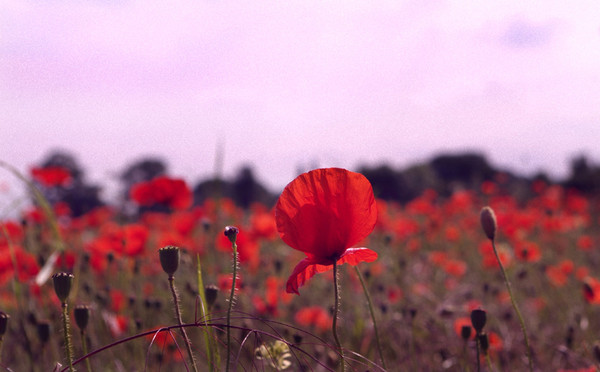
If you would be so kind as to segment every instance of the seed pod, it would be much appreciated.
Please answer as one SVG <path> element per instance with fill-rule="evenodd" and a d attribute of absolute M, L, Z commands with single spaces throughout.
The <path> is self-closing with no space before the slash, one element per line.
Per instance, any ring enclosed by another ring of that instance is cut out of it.
<path fill-rule="evenodd" d="M 72 285 L 74 279 L 74 275 L 70 273 L 64 272 L 59 272 L 52 276 L 55 291 L 57 296 L 62 303 L 66 303 L 68 296 L 69 296 Z"/>
<path fill-rule="evenodd" d="M 177 270 L 179 265 L 180 255 L 180 251 L 179 247 L 173 246 L 166 246 L 159 249 L 159 257 L 161 265 L 164 271 L 171 277 Z"/>
<path fill-rule="evenodd" d="M 493 210 L 488 206 L 486 206 L 481 210 L 480 217 L 481 224 L 484 232 L 488 238 L 493 241 L 495 237 L 497 228 L 497 222 L 495 214 Z"/>
<path fill-rule="evenodd" d="M 486 323 L 486 313 L 484 310 L 480 309 L 476 309 L 471 312 L 471 322 L 477 334 L 481 333 Z"/>
<path fill-rule="evenodd" d="M 83 331 L 84 331 L 88 324 L 89 320 L 90 313 L 90 309 L 89 306 L 85 305 L 79 305 L 75 307 L 74 312 L 74 316 L 76 323 L 82 332 Z"/>

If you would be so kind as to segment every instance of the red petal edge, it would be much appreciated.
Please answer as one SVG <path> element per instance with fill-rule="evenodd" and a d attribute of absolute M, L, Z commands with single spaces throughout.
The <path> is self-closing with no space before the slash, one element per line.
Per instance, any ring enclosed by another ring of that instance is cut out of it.
<path fill-rule="evenodd" d="M 286 284 L 286 292 L 299 294 L 298 288 L 302 286 L 313 276 L 319 273 L 325 272 L 332 269 L 334 265 L 326 265 L 318 264 L 319 260 L 314 258 L 305 258 L 295 267 Z M 355 266 L 361 262 L 372 262 L 376 260 L 378 256 L 377 253 L 367 248 L 349 248 L 337 261 L 338 265 L 346 263 Z"/>

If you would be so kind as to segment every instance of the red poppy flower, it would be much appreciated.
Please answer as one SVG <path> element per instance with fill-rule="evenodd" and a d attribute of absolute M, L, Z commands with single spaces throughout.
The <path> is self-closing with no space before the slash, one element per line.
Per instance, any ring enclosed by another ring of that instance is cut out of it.
<path fill-rule="evenodd" d="M 374 228 L 377 218 L 377 208 L 371 185 L 363 175 L 338 168 L 316 169 L 301 175 L 286 186 L 276 205 L 276 222 L 278 231 L 283 241 L 291 247 L 304 253 L 308 256 L 296 266 L 286 284 L 286 292 L 299 294 L 298 288 L 314 275 L 331 269 L 334 263 L 356 265 L 360 262 L 373 262 L 377 257 L 377 253 L 367 248 L 349 248 L 368 236 Z"/>
<path fill-rule="evenodd" d="M 173 179 L 162 176 L 147 182 L 143 182 L 136 184 L 131 188 L 130 193 L 131 198 L 140 205 L 145 206 L 149 206 L 155 204 L 161 204 L 166 205 L 173 209 L 187 209 L 192 203 L 193 195 L 183 179 Z"/>
<path fill-rule="evenodd" d="M 56 166 L 55 167 L 37 168 L 31 169 L 31 174 L 33 178 L 41 184 L 47 187 L 64 186 L 68 184 L 71 180 L 71 176 L 69 170 L 65 168 Z"/>

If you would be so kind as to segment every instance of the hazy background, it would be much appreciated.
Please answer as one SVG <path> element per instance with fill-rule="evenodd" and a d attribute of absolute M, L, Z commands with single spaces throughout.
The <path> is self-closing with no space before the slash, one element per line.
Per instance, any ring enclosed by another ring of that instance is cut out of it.
<path fill-rule="evenodd" d="M 400 168 L 443 151 L 480 150 L 495 165 L 528 174 L 542 170 L 555 177 L 565 176 L 572 156 L 584 154 L 596 163 L 600 158 L 600 7 L 596 1 L 362 1 L 137 1 L 49 1 L 3 0 L 0 4 L 0 158 L 25 172 L 55 148 L 73 151 L 90 179 L 111 191 L 117 174 L 132 162 L 150 154 L 166 158 L 172 176 L 182 176 L 192 183 L 213 174 L 217 149 L 222 149 L 224 175 L 234 174 L 244 162 L 252 164 L 259 179 L 274 190 L 287 184 L 300 168 L 339 166 L 348 168 L 385 162 Z M 0 201 L 19 193 L 11 175 L 0 169 Z"/>

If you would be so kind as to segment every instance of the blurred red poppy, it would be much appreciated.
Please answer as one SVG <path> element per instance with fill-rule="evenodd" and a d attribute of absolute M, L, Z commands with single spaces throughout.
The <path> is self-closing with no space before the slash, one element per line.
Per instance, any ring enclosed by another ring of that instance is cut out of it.
<path fill-rule="evenodd" d="M 140 205 L 144 206 L 148 206 L 156 204 L 161 204 L 166 205 L 173 209 L 187 209 L 192 203 L 193 197 L 191 191 L 183 179 L 173 179 L 162 176 L 147 182 L 143 182 L 136 184 L 131 188 L 130 193 L 131 198 Z"/>
<path fill-rule="evenodd" d="M 360 262 L 373 262 L 377 257 L 377 253 L 367 248 L 350 248 L 368 236 L 374 228 L 377 218 L 377 208 L 371 185 L 363 175 L 338 168 L 316 169 L 301 175 L 286 186 L 276 205 L 276 222 L 278 231 L 283 241 L 291 247 L 304 253 L 308 256 L 296 266 L 286 284 L 286 292 L 299 294 L 298 288 L 314 275 L 331 269 L 334 263 L 356 265 Z"/>
<path fill-rule="evenodd" d="M 31 169 L 31 174 L 34 179 L 38 182 L 44 186 L 48 187 L 63 186 L 67 185 L 71 180 L 71 176 L 69 170 L 65 168 L 61 167 L 46 167 L 44 168 L 35 168 Z"/>

